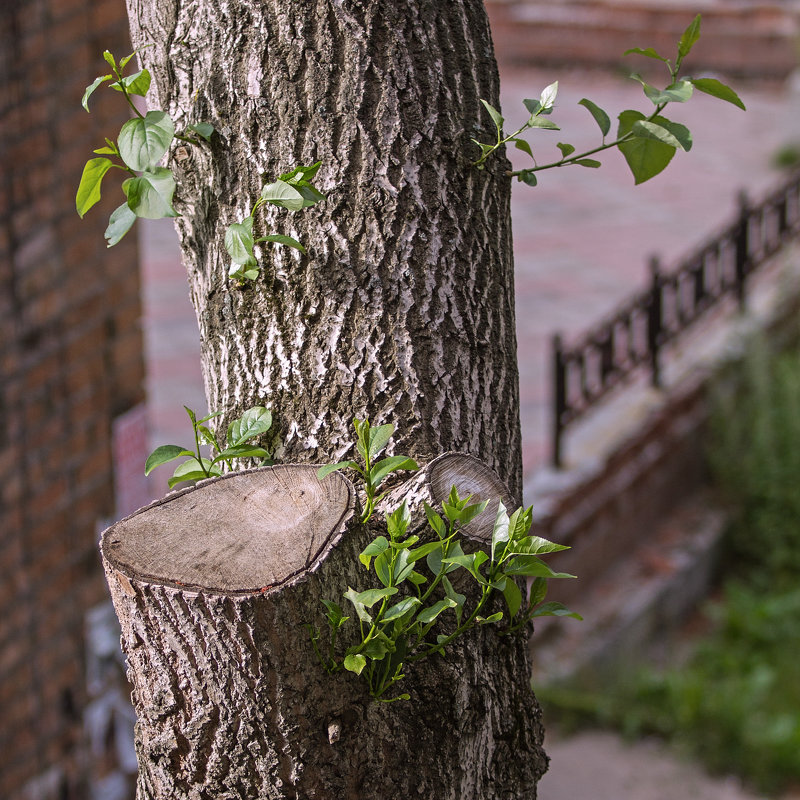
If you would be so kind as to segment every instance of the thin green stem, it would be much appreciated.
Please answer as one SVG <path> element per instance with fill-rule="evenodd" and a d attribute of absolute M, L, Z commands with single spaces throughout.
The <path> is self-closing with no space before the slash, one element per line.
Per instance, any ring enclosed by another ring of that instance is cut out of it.
<path fill-rule="evenodd" d="M 132 100 L 124 84 L 122 75 L 115 67 L 114 71 L 117 77 L 117 84 L 122 92 L 126 101 L 140 119 L 144 119 L 144 115 L 141 113 Z"/>

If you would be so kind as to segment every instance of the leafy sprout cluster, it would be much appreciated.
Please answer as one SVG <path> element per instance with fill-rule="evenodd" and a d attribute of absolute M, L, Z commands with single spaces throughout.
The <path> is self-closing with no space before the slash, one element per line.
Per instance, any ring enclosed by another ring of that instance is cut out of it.
<path fill-rule="evenodd" d="M 418 464 L 413 459 L 403 455 L 396 455 L 377 460 L 388 444 L 395 429 L 394 425 L 388 424 L 372 427 L 368 420 L 360 420 L 356 418 L 353 423 L 356 433 L 356 449 L 362 463 L 352 460 L 348 460 L 324 466 L 317 471 L 320 479 L 337 470 L 348 468 L 356 472 L 363 482 L 365 495 L 365 505 L 361 521 L 366 522 L 373 514 L 376 504 L 385 497 L 385 492 L 379 493 L 381 485 L 390 474 L 400 470 L 418 470 Z"/>
<path fill-rule="evenodd" d="M 98 156 L 86 162 L 76 195 L 76 210 L 82 218 L 100 199 L 103 178 L 112 169 L 119 169 L 130 175 L 121 184 L 126 200 L 111 215 L 105 235 L 109 248 L 118 243 L 130 229 L 137 218 L 156 219 L 179 216 L 172 206 L 177 184 L 173 172 L 160 164 L 176 139 L 198 147 L 203 139 L 210 144 L 215 128 L 208 123 L 189 124 L 183 135 L 176 134 L 175 121 L 163 110 L 150 110 L 143 114 L 133 100 L 134 96 L 147 97 L 152 77 L 147 69 L 125 76 L 125 70 L 137 51 L 117 61 L 107 49 L 103 55 L 112 72 L 97 77 L 85 90 L 82 101 L 85 111 L 89 111 L 88 101 L 95 90 L 105 83 L 123 95 L 134 115 L 121 128 L 117 140 L 105 139 L 106 145 L 93 151 Z M 225 236 L 225 247 L 233 263 L 228 274 L 239 283 L 257 278 L 260 272 L 254 246 L 260 243 L 282 244 L 306 253 L 304 246 L 294 238 L 281 234 L 255 235 L 253 231 L 256 211 L 263 205 L 269 204 L 291 211 L 312 206 L 325 198 L 311 183 L 320 166 L 318 162 L 310 166 L 298 166 L 264 186 L 248 217 L 228 227 Z"/>
<path fill-rule="evenodd" d="M 637 185 L 647 181 L 664 170 L 678 150 L 689 151 L 692 146 L 692 137 L 688 128 L 665 117 L 662 113 L 670 103 L 684 103 L 691 98 L 695 89 L 744 109 L 744 104 L 733 89 L 714 78 L 679 77 L 684 60 L 700 37 L 701 16 L 697 15 L 681 36 L 674 63 L 652 48 L 631 48 L 624 55 L 635 54 L 662 62 L 669 73 L 669 84 L 662 90 L 648 83 L 636 72 L 630 76 L 641 84 L 645 95 L 655 108 L 649 115 L 636 110 L 626 110 L 619 113 L 616 137 L 607 142 L 611 129 L 611 120 L 607 112 L 586 97 L 579 101 L 590 113 L 600 129 L 602 138 L 599 145 L 579 153 L 573 144 L 562 142 L 557 143 L 562 158 L 545 164 L 538 164 L 529 142 L 520 135 L 530 129 L 561 130 L 548 116 L 552 114 L 558 90 L 558 81 L 543 90 L 538 100 L 526 98 L 523 102 L 530 116 L 526 122 L 510 135 L 503 132 L 504 119 L 498 110 L 481 99 L 495 126 L 496 139 L 488 143 L 472 140 L 481 150 L 479 158 L 473 163 L 479 169 L 483 169 L 487 160 L 502 146 L 511 143 L 532 158 L 535 166 L 509 172 L 509 176 L 534 187 L 537 183 L 537 173 L 547 169 L 575 165 L 591 168 L 599 168 L 602 162 L 589 157 L 615 147 L 622 153 Z"/>
<path fill-rule="evenodd" d="M 221 414 L 217 411 L 198 420 L 194 411 L 184 406 L 193 427 L 195 443 L 194 450 L 175 445 L 163 445 L 156 448 L 145 461 L 145 476 L 157 467 L 181 458 L 186 459 L 177 466 L 168 482 L 170 489 L 182 482 L 196 481 L 221 475 L 223 464 L 229 470 L 233 469 L 234 459 L 251 458 L 261 459 L 261 465 L 272 464 L 271 453 L 263 447 L 253 444 L 255 440 L 270 429 L 272 422 L 271 412 L 263 406 L 256 406 L 249 409 L 228 425 L 224 446 L 220 444 L 215 436 L 205 423 Z M 209 447 L 209 456 L 203 456 L 202 447 Z"/>
<path fill-rule="evenodd" d="M 500 622 L 504 617 L 503 610 L 486 614 L 496 593 L 503 595 L 509 622 L 504 634 L 523 630 L 533 618 L 545 616 L 581 617 L 557 602 L 544 603 L 548 579 L 575 577 L 553 571 L 540 556 L 567 548 L 530 534 L 532 510 L 517 509 L 510 517 L 501 502 L 498 507 L 489 550 L 465 553 L 460 542 L 461 529 L 486 509 L 487 502 L 471 503 L 471 496 L 462 499 L 454 486 L 442 507 L 444 518 L 427 503 L 424 510 L 435 539 L 423 543 L 417 535 L 407 535 L 410 517 L 406 504 L 386 516 L 387 536 L 379 535 L 359 554 L 360 563 L 376 577 L 379 587 L 358 591 L 349 586 L 344 595 L 359 623 L 355 643 L 339 654 L 336 642 L 343 627 L 353 619 L 334 601 L 323 599 L 329 631 L 328 649 L 324 654 L 320 630 L 308 626 L 316 654 L 328 672 L 347 670 L 365 678 L 372 698 L 386 702 L 410 699 L 407 693 L 387 697 L 388 691 L 405 677 L 405 667 L 434 654 L 445 654 L 449 644 L 476 626 Z M 474 603 L 469 607 L 467 595 L 458 592 L 460 573 L 467 573 L 477 585 Z M 526 600 L 517 580 L 533 579 Z"/>

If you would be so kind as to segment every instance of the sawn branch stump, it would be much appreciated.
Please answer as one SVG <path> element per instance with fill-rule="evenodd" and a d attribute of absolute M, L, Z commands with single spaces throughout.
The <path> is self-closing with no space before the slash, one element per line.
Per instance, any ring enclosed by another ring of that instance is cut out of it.
<path fill-rule="evenodd" d="M 285 465 L 231 474 L 169 496 L 110 527 L 102 536 L 101 551 L 114 606 L 120 619 L 137 717 L 136 743 L 139 766 L 137 800 L 268 800 L 282 798 L 329 800 L 381 800 L 412 797 L 463 800 L 535 798 L 535 784 L 543 769 L 541 722 L 528 683 L 524 642 L 484 628 L 469 636 L 445 658 L 433 657 L 411 667 L 403 688 L 413 699 L 386 704 L 371 700 L 361 679 L 349 673 L 327 674 L 315 656 L 306 624 L 325 629 L 321 597 L 341 603 L 347 587 L 368 588 L 358 554 L 374 534 L 361 523 L 353 485 L 338 472 L 320 481 L 313 466 Z"/>

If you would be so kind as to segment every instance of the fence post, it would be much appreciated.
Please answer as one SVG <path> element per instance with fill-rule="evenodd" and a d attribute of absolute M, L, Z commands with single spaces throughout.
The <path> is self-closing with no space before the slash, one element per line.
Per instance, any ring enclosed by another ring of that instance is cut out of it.
<path fill-rule="evenodd" d="M 563 344 L 561 335 L 557 333 L 552 337 L 554 402 L 553 411 L 553 439 L 552 466 L 559 470 L 562 466 L 562 439 L 564 426 L 562 420 L 566 407 L 566 378 L 563 354 Z"/>
<path fill-rule="evenodd" d="M 750 204 L 747 192 L 743 190 L 738 194 L 739 214 L 738 229 L 735 242 L 735 270 L 736 292 L 740 309 L 744 311 L 746 307 L 746 281 L 749 265 L 749 255 L 750 243 L 749 239 L 750 219 Z"/>
<path fill-rule="evenodd" d="M 662 308 L 663 290 L 659 259 L 656 255 L 650 259 L 651 283 L 651 288 L 648 312 L 648 347 L 651 363 L 651 383 L 654 388 L 661 388 L 662 382 L 659 357 L 660 339 L 663 323 L 663 313 Z"/>

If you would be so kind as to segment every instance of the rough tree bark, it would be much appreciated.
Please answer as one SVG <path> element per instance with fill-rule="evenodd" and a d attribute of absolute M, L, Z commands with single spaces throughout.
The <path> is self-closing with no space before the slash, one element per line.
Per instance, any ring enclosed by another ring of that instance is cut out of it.
<path fill-rule="evenodd" d="M 352 485 L 337 472 L 320 482 L 312 465 L 287 465 L 228 475 L 174 495 L 114 525 L 104 535 L 101 547 L 110 589 L 121 624 L 137 714 L 138 800 L 380 800 L 415 797 L 443 800 L 533 799 L 544 764 L 539 751 L 541 724 L 524 672 L 517 671 L 519 650 L 502 643 L 490 627 L 479 629 L 446 657 L 432 657 L 409 668 L 404 686 L 412 699 L 388 704 L 371 701 L 364 680 L 346 672 L 327 674 L 316 658 L 305 625 L 321 622 L 320 598 L 341 602 L 343 587 L 361 587 L 365 576 L 357 556 L 374 534 L 360 521 Z M 473 459 L 452 454 L 438 463 L 433 481 L 412 480 L 405 495 L 441 502 L 452 484 L 497 500 L 498 477 Z M 478 517 L 465 530 L 467 550 L 486 544 L 492 525 L 480 525 Z"/>
<path fill-rule="evenodd" d="M 165 109 L 179 122 L 211 122 L 218 132 L 208 147 L 177 147 L 169 157 L 179 180 L 176 221 L 200 328 L 208 406 L 222 411 L 221 424 L 257 401 L 271 408 L 282 440 L 282 461 L 330 463 L 348 453 L 354 415 L 396 424 L 395 448 L 422 461 L 448 450 L 473 454 L 497 471 L 515 505 L 522 499 L 509 182 L 500 158 L 480 173 L 469 165 L 476 154 L 469 138 L 490 135 L 481 97 L 497 106 L 500 92 L 489 27 L 481 0 L 128 0 L 133 42 L 153 75 L 152 105 Z M 155 762 L 172 780 L 189 781 L 182 793 L 140 780 L 139 800 L 230 797 L 358 797 L 360 799 L 413 796 L 485 800 L 536 797 L 536 782 L 546 766 L 540 716 L 528 679 L 524 641 L 498 636 L 487 626 L 469 636 L 446 659 L 427 659 L 408 672 L 412 701 L 387 705 L 370 702 L 349 674 L 329 678 L 290 639 L 280 662 L 268 604 L 282 602 L 246 583 L 222 589 L 209 574 L 189 592 L 176 584 L 176 574 L 123 568 L 108 572 L 140 698 L 139 754 L 145 774 Z M 317 183 L 329 198 L 322 204 L 294 215 L 272 209 L 256 220 L 263 232 L 282 232 L 302 240 L 309 255 L 273 246 L 262 257 L 258 280 L 241 288 L 229 280 L 223 232 L 248 214 L 263 184 L 298 164 L 323 161 Z M 258 702 L 281 708 L 268 722 L 283 740 L 270 781 L 239 784 L 237 758 L 249 763 L 265 752 L 265 725 L 258 725 Z M 327 731 L 332 702 L 364 740 L 347 758 L 333 757 Z M 274 705 L 279 682 L 316 727 L 283 726 L 283 706 Z M 327 578 L 327 561 L 294 596 L 316 609 L 316 579 L 339 598 Z M 218 715 L 231 711 L 249 723 L 209 745 L 219 727 Z M 161 674 L 148 669 L 147 651 L 159 664 L 182 658 L 198 671 L 190 680 L 176 666 Z M 336 789 L 303 783 L 320 760 Z M 233 682 L 241 659 L 264 659 L 241 685 Z M 146 739 L 146 726 L 164 718 L 164 739 Z M 192 680 L 214 700 L 196 708 Z M 244 643 L 224 649 L 237 630 Z M 213 771 L 198 755 L 215 756 Z"/>
<path fill-rule="evenodd" d="M 411 0 L 401 3 L 343 0 L 128 0 L 134 46 L 152 45 L 140 54 L 154 74 L 153 100 L 181 123 L 209 121 L 221 132 L 210 148 L 181 148 L 175 165 L 179 181 L 178 227 L 201 332 L 204 377 L 210 408 L 232 414 L 258 401 L 270 404 L 289 460 L 339 460 L 352 438 L 351 418 L 367 413 L 373 423 L 396 422 L 398 451 L 422 458 L 449 450 L 472 453 L 494 467 L 518 501 L 522 490 L 509 188 L 503 158 L 481 173 L 469 166 L 477 151 L 469 140 L 490 123 L 478 99 L 498 104 L 499 82 L 488 23 L 481 0 Z M 237 290 L 227 277 L 230 263 L 223 245 L 225 228 L 248 215 L 266 177 L 271 180 L 296 165 L 321 160 L 320 186 L 329 196 L 323 204 L 294 215 L 275 209 L 256 224 L 295 236 L 308 247 L 309 256 L 272 245 L 264 254 L 258 283 Z"/>

